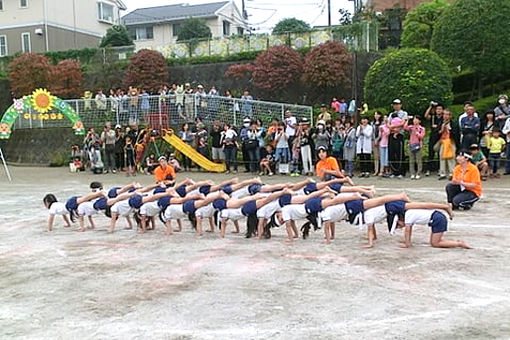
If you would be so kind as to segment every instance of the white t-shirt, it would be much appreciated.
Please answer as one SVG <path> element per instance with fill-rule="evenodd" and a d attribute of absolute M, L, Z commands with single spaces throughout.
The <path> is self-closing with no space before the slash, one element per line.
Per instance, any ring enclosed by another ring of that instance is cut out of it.
<path fill-rule="evenodd" d="M 277 139 L 278 139 L 276 146 L 276 148 L 288 148 L 288 135 L 287 135 L 282 132 L 283 133 L 277 133 L 275 137 Z"/>
<path fill-rule="evenodd" d="M 418 209 L 410 209 L 406 211 L 405 216 L 405 224 L 408 225 L 412 225 L 416 224 L 423 225 L 428 225 L 428 224 L 431 219 L 432 214 L 438 210 Z"/>
<path fill-rule="evenodd" d="M 297 120 L 296 117 L 292 116 L 290 117 L 285 119 L 286 125 L 286 129 L 285 131 L 286 133 L 289 137 L 294 136 L 295 136 L 297 130 L 290 125 L 295 125 L 297 124 Z"/>
<path fill-rule="evenodd" d="M 69 213 L 69 212 L 66 208 L 65 204 L 60 202 L 53 202 L 49 210 L 49 215 L 65 215 Z"/>

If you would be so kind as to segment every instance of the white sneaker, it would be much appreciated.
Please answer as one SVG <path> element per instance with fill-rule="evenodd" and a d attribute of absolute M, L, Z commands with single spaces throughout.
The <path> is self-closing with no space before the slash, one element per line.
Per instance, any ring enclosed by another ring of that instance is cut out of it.
<path fill-rule="evenodd" d="M 417 180 L 418 180 L 422 177 L 420 175 L 416 175 L 415 178 Z"/>
<path fill-rule="evenodd" d="M 415 179 L 415 175 L 411 175 L 410 179 L 413 180 Z"/>

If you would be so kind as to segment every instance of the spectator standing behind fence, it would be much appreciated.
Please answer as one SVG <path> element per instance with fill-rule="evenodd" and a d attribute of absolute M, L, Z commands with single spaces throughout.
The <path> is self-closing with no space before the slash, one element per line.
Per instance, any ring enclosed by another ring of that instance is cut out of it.
<path fill-rule="evenodd" d="M 112 173 L 116 173 L 115 152 L 115 131 L 111 127 L 111 122 L 106 122 L 103 132 L 101 134 L 101 140 L 103 145 L 105 158 L 104 165 L 104 173 L 108 173 L 110 170 Z"/>
<path fill-rule="evenodd" d="M 374 111 L 374 119 L 371 124 L 373 128 L 373 145 L 372 149 L 373 155 L 374 171 L 373 175 L 376 176 L 383 170 L 380 167 L 380 152 L 379 148 L 380 136 L 379 128 L 383 123 L 383 117 L 381 111 Z"/>
<path fill-rule="evenodd" d="M 506 162 L 504 175 L 510 175 L 510 147 L 508 146 L 510 143 L 510 118 L 507 118 L 507 119 L 503 127 L 502 132 L 506 137 L 507 146 L 506 149 Z"/>
<path fill-rule="evenodd" d="M 391 176 L 390 168 L 389 168 L 388 145 L 389 138 L 391 131 L 389 125 L 388 117 L 384 115 L 383 119 L 383 123 L 379 127 L 379 141 L 380 163 L 380 171 L 379 176 L 383 176 L 383 177 L 387 178 Z"/>
<path fill-rule="evenodd" d="M 202 119 L 204 119 L 206 115 L 208 102 L 207 104 L 207 96 L 204 90 L 204 89 L 203 85 L 199 84 L 195 93 L 195 105 L 197 116 L 198 117 Z"/>
<path fill-rule="evenodd" d="M 353 176 L 354 168 L 354 162 L 356 155 L 356 129 L 352 125 L 351 120 L 346 120 L 345 125 L 345 135 L 346 135 L 344 143 L 344 148 L 343 152 L 346 163 L 346 168 L 348 176 L 351 177 Z"/>
<path fill-rule="evenodd" d="M 290 110 L 287 109 L 285 112 L 285 131 L 288 137 L 289 151 L 291 148 L 291 146 L 296 134 L 298 126 L 298 123 L 297 119 Z"/>
<path fill-rule="evenodd" d="M 110 89 L 109 94 L 108 100 L 110 104 L 110 109 L 112 116 L 116 117 L 115 116 L 118 111 L 119 107 L 119 99 L 118 94 L 114 89 Z"/>
<path fill-rule="evenodd" d="M 253 103 L 252 105 L 253 98 L 250 93 L 249 90 L 244 90 L 243 94 L 241 97 L 241 115 L 243 116 L 247 116 L 251 118 L 253 114 Z"/>
<path fill-rule="evenodd" d="M 492 134 L 493 129 L 497 126 L 495 124 L 495 120 L 494 111 L 490 110 L 486 112 L 484 117 L 481 122 L 481 128 L 480 139 L 479 144 L 484 155 L 489 155 L 487 144 Z"/>
<path fill-rule="evenodd" d="M 195 134 L 194 133 L 195 138 L 195 142 L 197 151 L 199 153 L 205 157 L 207 157 L 207 141 L 208 133 L 206 129 L 205 130 L 205 125 L 201 122 L 200 122 L 196 124 L 197 130 Z"/>
<path fill-rule="evenodd" d="M 392 175 L 402 179 L 404 172 L 404 131 L 403 129 L 404 125 L 408 119 L 408 113 L 402 109 L 402 101 L 396 98 L 393 102 L 393 112 L 389 114 L 391 133 L 388 145 L 389 159 Z"/>
<path fill-rule="evenodd" d="M 223 146 L 221 143 L 222 131 L 223 133 L 220 121 L 216 120 L 213 124 L 210 134 L 211 138 L 211 146 L 212 160 L 217 163 L 219 163 L 224 160 L 225 160 L 225 156 L 223 150 Z"/>
<path fill-rule="evenodd" d="M 494 110 L 495 115 L 496 119 L 496 125 L 501 131 L 506 123 L 506 119 L 510 117 L 510 107 L 508 103 L 508 96 L 504 94 L 503 94 L 498 97 L 498 105 Z"/>
<path fill-rule="evenodd" d="M 329 132 L 326 128 L 325 123 L 323 120 L 319 120 L 317 124 L 316 129 L 313 135 L 312 136 L 315 140 L 315 147 L 316 151 L 320 148 L 322 147 L 327 149 L 328 150 L 330 149 L 331 141 L 331 136 Z"/>
<path fill-rule="evenodd" d="M 174 91 L 175 93 L 175 104 L 178 116 L 184 120 L 186 123 L 186 118 L 183 113 L 184 113 L 185 93 L 184 87 L 181 85 L 177 86 L 176 86 Z"/>
<path fill-rule="evenodd" d="M 504 151 L 506 143 L 504 139 L 501 136 L 501 132 L 497 127 L 493 131 L 492 135 L 489 139 L 488 143 L 489 153 L 489 161 L 491 169 L 491 176 L 498 178 L 500 177 L 499 173 L 498 173 L 500 162 L 501 153 Z"/>
<path fill-rule="evenodd" d="M 338 116 L 340 113 L 340 103 L 336 97 L 333 97 L 332 100 L 331 104 L 331 108 L 335 114 L 336 113 Z"/>
<path fill-rule="evenodd" d="M 440 139 L 435 146 L 435 150 L 439 152 L 440 163 L 439 180 L 446 179 L 447 173 L 450 178 L 451 174 L 455 165 L 455 160 L 456 148 L 459 142 L 459 128 L 455 120 L 452 120 L 452 112 L 446 109 L 443 112 L 443 123 L 440 132 Z"/>
<path fill-rule="evenodd" d="M 306 176 L 313 176 L 313 169 L 312 146 L 312 140 L 310 130 L 310 122 L 307 118 L 303 118 L 299 125 L 298 136 L 300 148 L 301 157 L 303 169 L 303 174 Z"/>
<path fill-rule="evenodd" d="M 95 97 L 95 101 L 96 107 L 98 111 L 105 111 L 107 108 L 107 99 L 102 90 L 103 89 L 99 89 Z"/>
<path fill-rule="evenodd" d="M 225 155 L 226 165 L 227 174 L 234 170 L 236 174 L 238 170 L 237 165 L 237 156 L 238 144 L 237 142 L 238 136 L 235 130 L 233 130 L 230 124 L 226 123 L 224 126 L 224 132 L 222 135 L 221 142 L 223 146 Z"/>
<path fill-rule="evenodd" d="M 341 98 L 340 101 L 340 114 L 343 116 L 347 114 L 348 108 L 348 104 L 346 102 L 345 98 Z"/>
<path fill-rule="evenodd" d="M 275 155 L 275 161 L 280 164 L 287 164 L 289 160 L 289 144 L 288 142 L 289 138 L 285 130 L 285 124 L 280 121 L 277 131 L 275 135 L 276 148 Z"/>
<path fill-rule="evenodd" d="M 115 163 L 118 170 L 122 170 L 124 167 L 124 147 L 125 145 L 124 136 L 121 125 L 116 125 L 115 128 Z"/>
<path fill-rule="evenodd" d="M 129 120 L 130 124 L 137 123 L 138 123 L 138 117 L 137 113 L 138 109 L 139 94 L 138 89 L 130 86 L 128 91 L 129 99 Z"/>
<path fill-rule="evenodd" d="M 343 161 L 343 149 L 345 138 L 345 129 L 340 118 L 335 119 L 335 126 L 332 128 L 331 147 L 333 157 L 335 157 L 339 163 Z"/>
<path fill-rule="evenodd" d="M 259 143 L 258 156 L 259 161 L 262 157 L 262 155 L 265 150 L 265 146 L 266 142 L 265 139 L 267 135 L 267 130 L 265 126 L 263 126 L 263 123 L 261 119 L 256 119 L 255 121 L 258 131 L 258 135 L 257 133 Z"/>
<path fill-rule="evenodd" d="M 360 163 L 360 177 L 370 177 L 370 172 L 372 151 L 373 131 L 373 127 L 369 124 L 369 120 L 367 116 L 362 116 L 360 120 L 360 124 L 356 130 L 356 136 L 357 140 L 356 145 L 356 152 L 358 156 Z"/>
<path fill-rule="evenodd" d="M 135 165 L 135 149 L 133 143 L 135 142 L 131 139 L 130 135 L 127 135 L 125 139 L 125 145 L 124 149 L 125 159 L 126 168 L 127 168 L 126 172 L 126 176 L 133 175 L 131 176 L 136 176 Z"/>
<path fill-rule="evenodd" d="M 150 112 L 150 99 L 149 95 L 145 89 L 143 89 L 141 90 L 140 101 L 140 108 L 143 112 L 145 118 Z"/>
<path fill-rule="evenodd" d="M 192 146 L 193 140 L 194 137 L 192 132 L 189 129 L 189 127 L 188 123 L 184 123 L 181 127 L 181 131 L 179 131 L 179 138 L 185 143 L 190 146 Z M 189 170 L 191 166 L 191 160 L 183 154 L 182 155 L 182 163 L 184 167 L 185 171 L 189 171 Z"/>
<path fill-rule="evenodd" d="M 425 113 L 424 118 L 430 121 L 430 130 L 428 148 L 428 158 L 426 176 L 429 176 L 431 172 L 439 170 L 439 163 L 437 153 L 434 148 L 434 146 L 439 140 L 440 136 L 440 132 L 443 121 L 443 114 L 444 106 L 433 101 L 431 101 Z"/>
<path fill-rule="evenodd" d="M 250 172 L 250 159 L 248 149 L 248 132 L 250 128 L 251 120 L 248 116 L 243 119 L 243 125 L 239 133 L 239 137 L 241 144 L 242 159 L 245 167 L 245 171 L 246 173 Z"/>
<path fill-rule="evenodd" d="M 252 174 L 256 174 L 258 171 L 260 158 L 259 157 L 260 152 L 259 147 L 260 142 L 259 139 L 261 136 L 261 132 L 258 127 L 257 123 L 254 121 L 250 123 L 250 127 L 247 133 L 246 149 L 249 157 L 250 170 Z"/>
<path fill-rule="evenodd" d="M 479 142 L 477 141 L 480 130 L 481 124 L 479 118 L 474 115 L 475 111 L 475 107 L 472 105 L 466 105 L 466 111 L 467 115 L 461 119 L 460 126 L 462 137 L 461 144 L 463 149 L 467 150 L 471 144 Z"/>
<path fill-rule="evenodd" d="M 182 116 L 185 122 L 193 122 L 195 117 L 194 110 L 194 92 L 192 88 L 191 87 L 190 83 L 186 83 L 184 87 L 184 113 Z"/>
<path fill-rule="evenodd" d="M 317 120 L 320 121 L 324 121 L 324 124 L 331 121 L 331 115 L 328 111 L 327 105 L 323 103 L 322 105 L 321 103 L 320 112 L 318 116 L 317 115 Z"/>
<path fill-rule="evenodd" d="M 409 152 L 409 166 L 411 179 L 419 180 L 421 178 L 423 166 L 422 165 L 422 157 L 423 139 L 425 136 L 425 128 L 421 124 L 421 116 L 413 116 L 413 125 L 409 125 L 406 121 L 405 130 L 409 132 L 410 138 L 408 142 Z"/>

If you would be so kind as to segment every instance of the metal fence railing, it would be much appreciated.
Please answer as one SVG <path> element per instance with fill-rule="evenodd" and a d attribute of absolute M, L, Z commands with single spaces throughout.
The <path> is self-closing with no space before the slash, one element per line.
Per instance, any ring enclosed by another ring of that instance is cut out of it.
<path fill-rule="evenodd" d="M 313 119 L 313 111 L 311 106 L 298 105 L 215 96 L 195 94 L 181 95 L 166 95 L 150 96 L 146 95 L 130 96 L 125 96 L 121 98 L 107 98 L 100 100 L 90 99 L 74 99 L 66 101 L 80 117 L 86 129 L 91 127 L 98 128 L 103 126 L 106 121 L 124 126 L 136 123 L 158 129 L 163 128 L 178 127 L 182 124 L 194 122 L 197 117 L 201 119 L 207 127 L 217 120 L 237 126 L 241 126 L 244 118 L 261 119 L 264 124 L 268 124 L 273 118 L 284 119 L 285 111 L 290 110 L 295 117 Z M 54 109 L 46 114 L 40 114 L 31 110 L 20 115 L 12 128 L 16 129 L 66 127 L 71 124 L 64 115 Z"/>

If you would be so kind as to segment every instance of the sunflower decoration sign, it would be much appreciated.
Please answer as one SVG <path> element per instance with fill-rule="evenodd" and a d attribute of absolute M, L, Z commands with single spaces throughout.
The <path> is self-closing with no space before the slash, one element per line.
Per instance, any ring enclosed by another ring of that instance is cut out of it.
<path fill-rule="evenodd" d="M 4 114 L 0 123 L 0 139 L 8 139 L 12 131 L 12 126 L 17 118 L 21 116 L 23 119 L 32 120 L 60 120 L 65 117 L 70 120 L 76 135 L 84 135 L 85 129 L 79 116 L 66 102 L 59 98 L 52 95 L 45 89 L 36 89 L 31 95 L 25 96 L 19 99 L 14 99 L 12 104 Z"/>

